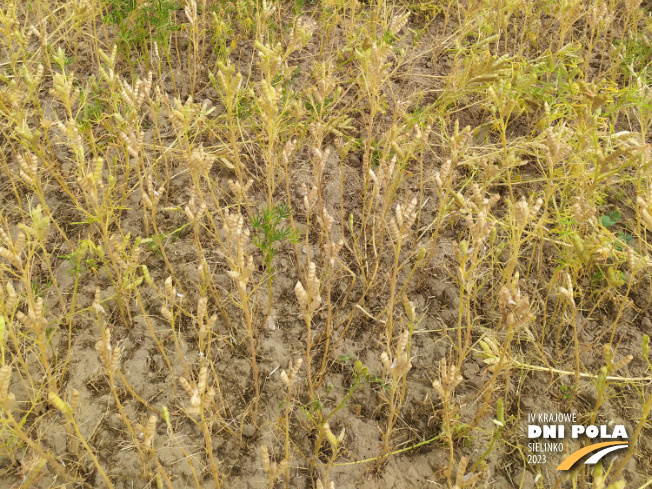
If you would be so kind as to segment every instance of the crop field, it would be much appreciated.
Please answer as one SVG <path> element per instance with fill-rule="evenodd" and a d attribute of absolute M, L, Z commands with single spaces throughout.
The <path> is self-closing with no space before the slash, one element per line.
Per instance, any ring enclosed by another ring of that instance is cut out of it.
<path fill-rule="evenodd" d="M 619 489 L 652 487 L 652 43 L 652 0 L 4 0 L 0 6 L 0 488 L 370 489 L 374 488 Z"/>

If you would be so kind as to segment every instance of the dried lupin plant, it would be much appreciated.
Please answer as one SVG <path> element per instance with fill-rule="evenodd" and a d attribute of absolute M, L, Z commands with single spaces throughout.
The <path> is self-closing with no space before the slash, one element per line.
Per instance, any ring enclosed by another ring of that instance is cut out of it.
<path fill-rule="evenodd" d="M 242 202 L 246 199 L 246 195 L 248 191 L 251 187 L 253 183 L 253 179 L 249 179 L 247 183 L 243 186 L 239 183 L 229 178 L 228 185 L 237 202 Z"/>
<path fill-rule="evenodd" d="M 146 426 L 143 426 L 137 423 L 134 427 L 139 437 L 142 438 L 142 442 L 143 446 L 147 449 L 152 449 L 152 444 L 156 430 L 156 426 L 158 419 L 155 415 L 151 415 L 148 419 Z"/>
<path fill-rule="evenodd" d="M 516 331 L 522 330 L 536 317 L 530 311 L 530 303 L 528 295 L 522 295 L 518 284 L 519 276 L 517 271 L 514 278 L 514 285 L 512 291 L 506 286 L 502 287 L 499 293 L 499 298 L 498 303 L 501 314 L 502 322 L 508 330 L 513 328 Z"/>
<path fill-rule="evenodd" d="M 0 368 L 0 407 L 6 411 L 10 411 L 15 403 L 15 395 L 11 392 L 9 392 L 9 388 L 11 376 L 12 368 L 10 365 L 5 365 Z"/>
<path fill-rule="evenodd" d="M 39 161 L 37 156 L 29 152 L 24 155 L 17 155 L 16 159 L 17 159 L 20 168 L 19 173 L 20 178 L 29 186 L 35 186 L 35 180 L 37 176 L 39 168 Z"/>
<path fill-rule="evenodd" d="M 294 365 L 291 359 L 288 366 L 288 371 L 284 370 L 281 371 L 280 377 L 285 386 L 289 390 L 296 377 L 297 374 L 303 363 L 303 361 L 301 358 L 297 358 L 294 363 Z"/>
<path fill-rule="evenodd" d="M 197 147 L 193 148 L 191 153 L 187 160 L 188 167 L 193 170 L 200 172 L 202 174 L 207 174 L 213 166 L 215 160 L 215 156 L 208 154 L 205 150 L 202 143 Z"/>
<path fill-rule="evenodd" d="M 80 168 L 81 173 L 77 178 L 77 182 L 83 190 L 84 195 L 91 207 L 97 207 L 100 201 L 100 191 L 104 190 L 105 186 L 102 180 L 102 171 L 104 162 L 103 158 L 98 157 L 92 160 L 92 172 L 84 174 Z M 143 191 L 143 199 L 145 199 L 145 194 Z"/>
<path fill-rule="evenodd" d="M 370 178 L 373 183 L 373 194 L 375 199 L 380 203 L 385 199 L 381 196 L 386 194 L 388 189 L 390 188 L 395 174 L 395 171 L 397 160 L 395 155 L 388 163 L 381 161 L 378 167 L 378 175 L 370 168 L 368 168 L 368 173 Z"/>
<path fill-rule="evenodd" d="M 309 262 L 306 279 L 307 287 L 307 291 L 304 287 L 300 280 L 298 281 L 295 287 L 295 294 L 299 303 L 304 316 L 309 317 L 318 309 L 321 303 L 320 290 L 320 281 L 316 275 L 316 267 L 313 262 Z"/>
<path fill-rule="evenodd" d="M 205 340 L 210 331 L 212 330 L 217 321 L 217 314 L 213 314 L 206 322 L 208 298 L 206 297 L 201 297 L 198 301 L 197 311 L 198 333 L 200 344 L 200 349 L 203 353 L 205 349 Z"/>
<path fill-rule="evenodd" d="M 393 357 L 391 357 L 385 352 L 382 353 L 380 358 L 386 370 L 391 373 L 394 378 L 400 378 L 406 375 L 412 367 L 412 365 L 406 349 L 410 335 L 409 331 L 406 330 L 399 335 L 395 350 Z"/>
<path fill-rule="evenodd" d="M 452 163 L 451 159 L 447 159 L 441 166 L 439 170 L 435 172 L 434 177 L 435 182 L 437 186 L 440 190 L 444 188 L 447 183 L 452 175 Z"/>
<path fill-rule="evenodd" d="M 440 360 L 439 379 L 432 382 L 432 385 L 435 390 L 443 400 L 447 400 L 452 396 L 455 389 L 464 379 L 459 373 L 458 367 L 454 364 L 448 365 L 445 356 Z"/>
<path fill-rule="evenodd" d="M 462 489 L 468 486 L 472 486 L 478 482 L 484 477 L 482 473 L 466 473 L 468 462 L 468 457 L 462 457 L 459 462 L 456 472 L 455 483 L 452 489 Z"/>
<path fill-rule="evenodd" d="M 201 367 L 199 374 L 197 384 L 192 384 L 184 377 L 179 378 L 180 383 L 190 398 L 190 405 L 184 409 L 189 416 L 200 416 L 203 412 L 213 400 L 216 394 L 216 393 L 213 387 L 207 388 L 207 383 L 208 371 L 206 367 Z"/>
<path fill-rule="evenodd" d="M 565 286 L 559 286 L 559 294 L 574 308 L 576 307 L 572 282 L 570 275 L 568 273 L 564 272 L 562 276 L 565 282 Z"/>
<path fill-rule="evenodd" d="M 400 31 L 406 26 L 410 16 L 410 12 L 407 11 L 401 14 L 396 15 L 391 19 L 390 24 L 388 30 L 393 36 L 397 36 Z"/>
<path fill-rule="evenodd" d="M 325 422 L 322 427 L 324 434 L 329 443 L 334 454 L 336 454 L 338 449 L 340 445 L 344 439 L 345 433 L 345 428 L 342 428 L 339 435 L 336 436 L 331 430 L 328 422 Z"/>
<path fill-rule="evenodd" d="M 451 401 L 455 388 L 463 381 L 463 377 L 459 373 L 458 367 L 454 364 L 448 365 L 445 356 L 440 360 L 439 379 L 433 381 L 432 386 L 441 398 L 444 406 L 444 422 L 449 449 L 449 463 L 446 472 L 447 479 L 450 480 L 454 462 L 453 442 L 451 428 Z"/>
<path fill-rule="evenodd" d="M 249 239 L 250 233 L 248 228 L 244 227 L 244 217 L 238 213 L 230 213 L 227 208 L 224 213 L 224 228 L 228 241 L 231 246 L 231 254 L 230 258 L 231 266 L 231 270 L 227 271 L 227 275 L 234 280 L 240 293 L 246 295 L 246 287 L 251 276 L 254 270 L 253 257 L 244 252 Z"/>
<path fill-rule="evenodd" d="M 193 224 L 197 225 L 206 213 L 207 206 L 205 202 L 202 202 L 198 205 L 197 205 L 195 196 L 192 194 L 188 203 L 184 208 L 184 212 L 188 218 Z"/>
<path fill-rule="evenodd" d="M 10 248 L 0 246 L 0 256 L 10 262 L 18 269 L 22 269 L 22 263 L 21 254 L 25 247 L 26 241 L 26 234 L 20 230 L 15 240 L 11 238 L 11 236 L 0 227 L 0 239 Z M 7 281 L 7 288 L 12 285 Z"/>
<path fill-rule="evenodd" d="M 392 236 L 397 243 L 400 243 L 405 237 L 417 218 L 417 207 L 418 201 L 415 196 L 404 209 L 398 204 L 396 205 L 395 216 L 390 219 L 389 224 Z"/>
<path fill-rule="evenodd" d="M 152 211 L 156 210 L 156 208 L 162 196 L 165 191 L 165 186 L 161 185 L 158 190 L 154 189 L 153 184 L 153 180 L 151 174 L 148 174 L 146 178 L 146 192 L 144 188 L 142 191 L 142 197 L 143 205 L 148 209 Z"/>
<path fill-rule="evenodd" d="M 543 204 L 543 200 L 539 197 L 531 208 L 526 198 L 522 195 L 521 199 L 514 204 L 514 214 L 516 223 L 521 230 L 523 229 L 535 218 Z"/>
<path fill-rule="evenodd" d="M 263 467 L 265 473 L 267 477 L 267 483 L 269 488 L 273 488 L 274 483 L 279 476 L 284 473 L 289 462 L 285 459 L 278 463 L 275 462 L 270 458 L 269 451 L 266 445 L 262 445 L 260 449 L 260 454 Z"/>
<path fill-rule="evenodd" d="M 316 489 L 335 489 L 335 485 L 333 481 L 327 482 L 326 485 L 323 484 L 321 480 L 322 479 L 318 479 L 316 485 Z"/>
<path fill-rule="evenodd" d="M 133 158 L 138 159 L 139 157 L 139 153 L 143 145 L 144 139 L 144 132 L 140 131 L 139 133 L 135 132 L 128 135 L 123 131 L 120 132 L 120 137 L 127 148 L 127 151 Z"/>
<path fill-rule="evenodd" d="M 43 301 L 42 297 L 38 297 L 35 303 L 28 303 L 28 314 L 26 315 L 19 311 L 16 312 L 16 317 L 23 325 L 40 334 L 44 333 L 47 325 L 47 321 L 43 315 Z"/>
<path fill-rule="evenodd" d="M 646 228 L 650 231 L 652 231 L 652 183 L 649 183 L 647 192 L 642 196 L 637 196 L 636 201 L 638 205 L 639 214 Z"/>
<path fill-rule="evenodd" d="M 495 222 L 488 222 L 488 211 L 497 203 L 500 198 L 499 194 L 494 194 L 489 198 L 485 198 L 478 185 L 473 183 L 473 197 L 472 201 L 465 201 L 477 214 L 475 220 L 469 215 L 466 216 L 466 222 L 475 246 L 478 247 L 484 242 L 491 232 L 495 225 Z"/>
<path fill-rule="evenodd" d="M 326 242 L 324 245 L 324 250 L 329 262 L 330 266 L 333 267 L 337 257 L 344 244 L 343 238 L 339 239 L 337 243 L 331 240 L 330 233 L 335 219 L 330 215 L 325 207 L 322 210 L 322 215 L 318 217 L 318 221 L 326 238 Z"/>
<path fill-rule="evenodd" d="M 595 216 L 597 211 L 594 205 L 592 205 L 583 195 L 579 195 L 574 197 L 575 202 L 573 204 L 571 208 L 573 216 L 577 223 L 581 225 L 591 223 L 595 221 Z"/>
<path fill-rule="evenodd" d="M 111 329 L 106 329 L 105 331 L 104 338 L 99 338 L 95 345 L 95 349 L 102 363 L 112 375 L 118 365 L 121 353 L 119 346 L 111 346 Z"/>

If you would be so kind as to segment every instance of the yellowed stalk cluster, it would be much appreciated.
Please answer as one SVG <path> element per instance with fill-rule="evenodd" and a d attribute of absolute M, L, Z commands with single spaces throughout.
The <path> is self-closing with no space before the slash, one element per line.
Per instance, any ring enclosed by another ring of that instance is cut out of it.
<path fill-rule="evenodd" d="M 104 338 L 99 338 L 95 345 L 95 349 L 101 361 L 110 373 L 114 372 L 118 365 L 121 353 L 119 346 L 111 346 L 111 330 L 106 328 Z"/>
<path fill-rule="evenodd" d="M 393 237 L 395 241 L 399 242 L 405 237 L 417 218 L 417 213 L 416 209 L 418 202 L 415 196 L 404 209 L 398 204 L 396 205 L 395 216 L 390 219 L 389 226 Z"/>
<path fill-rule="evenodd" d="M 294 381 L 298 372 L 302 365 L 303 361 L 301 358 L 297 358 L 294 363 L 294 365 L 291 359 L 288 366 L 288 371 L 282 370 L 280 377 L 285 386 L 289 389 Z"/>
<path fill-rule="evenodd" d="M 295 287 L 295 294 L 302 310 L 303 314 L 309 317 L 318 309 L 321 303 L 320 290 L 320 281 L 316 275 L 316 267 L 313 262 L 309 262 L 308 267 L 306 285 L 307 283 L 307 291 L 304 287 L 301 281 L 298 281 Z"/>
<path fill-rule="evenodd" d="M 146 178 L 146 185 L 147 191 L 142 191 L 142 197 L 143 203 L 146 208 L 150 210 L 154 210 L 157 206 L 162 196 L 165 191 L 164 185 L 162 185 L 156 190 L 154 189 L 153 184 L 153 180 L 151 174 L 148 174 Z"/>
<path fill-rule="evenodd" d="M 286 470 L 288 463 L 287 459 L 283 459 L 281 462 L 277 463 L 270 458 L 269 451 L 266 445 L 262 445 L 260 449 L 260 453 L 263 467 L 264 471 L 267 476 L 268 483 L 271 487 L 276 479 Z"/>
<path fill-rule="evenodd" d="M 217 314 L 213 314 L 206 322 L 207 308 L 208 301 L 207 297 L 202 297 L 198 300 L 197 313 L 197 319 L 199 327 L 199 337 L 201 344 L 208 334 L 213 328 L 216 323 L 217 319 Z"/>
<path fill-rule="evenodd" d="M 397 378 L 400 378 L 407 374 L 412 367 L 411 361 L 406 350 L 409 338 L 409 331 L 406 330 L 399 335 L 393 358 L 392 358 L 385 352 L 382 353 L 380 358 L 386 370 Z"/>
<path fill-rule="evenodd" d="M 21 254 L 25 247 L 26 241 L 26 236 L 24 232 L 20 231 L 15 240 L 11 239 L 10 235 L 0 227 L 0 239 L 10 248 L 6 248 L 0 245 L 0 256 L 10 262 L 16 267 L 20 269 L 22 268 L 22 263 Z M 7 288 L 12 285 L 7 281 Z"/>
<path fill-rule="evenodd" d="M 385 192 L 390 186 L 394 173 L 397 160 L 395 155 L 388 163 L 381 161 L 378 168 L 378 176 L 370 167 L 368 170 L 369 176 L 373 184 L 373 194 L 375 199 L 381 201 L 381 192 Z"/>
<path fill-rule="evenodd" d="M 639 207 L 639 213 L 644 224 L 646 228 L 650 231 L 652 231 L 652 183 L 650 183 L 648 187 L 648 191 L 642 196 L 637 196 L 636 200 Z"/>
<path fill-rule="evenodd" d="M 631 354 L 624 357 L 617 362 L 613 363 L 613 354 L 611 346 L 608 343 L 603 346 L 603 353 L 607 367 L 608 373 L 614 373 L 623 368 L 631 362 L 635 358 Z"/>
<path fill-rule="evenodd" d="M 392 50 L 389 44 L 383 44 L 379 46 L 377 42 L 374 41 L 369 50 L 365 52 L 366 56 L 364 58 L 366 69 L 373 84 L 379 86 L 388 74 L 392 63 L 387 62 Z"/>
<path fill-rule="evenodd" d="M 12 367 L 9 365 L 5 365 L 0 368 L 0 406 L 6 411 L 10 411 L 15 403 L 15 395 L 8 390 L 11 378 Z"/>
<path fill-rule="evenodd" d="M 288 37 L 288 42 L 285 55 L 284 56 L 285 59 L 293 52 L 303 47 L 308 42 L 317 26 L 316 22 L 309 18 L 299 18 L 297 21 L 293 30 Z"/>
<path fill-rule="evenodd" d="M 455 364 L 447 365 L 447 361 L 445 357 L 440 360 L 439 379 L 434 381 L 433 382 L 432 386 L 442 399 L 446 400 L 450 396 L 451 396 L 456 387 L 463 381 L 463 377 L 460 375 L 456 365 Z"/>
<path fill-rule="evenodd" d="M 522 198 L 514 204 L 514 213 L 516 222 L 520 229 L 524 229 L 530 221 L 531 221 L 535 218 L 543 204 L 543 200 L 540 198 L 536 199 L 534 206 L 531 207 L 526 198 L 523 195 Z"/>
<path fill-rule="evenodd" d="M 417 150 L 419 146 L 427 142 L 432 129 L 430 125 L 426 126 L 425 130 L 421 131 L 420 126 L 414 124 L 412 133 L 408 130 L 406 126 L 402 126 L 398 129 L 399 134 L 394 137 L 390 136 L 391 140 L 391 147 L 402 161 L 404 161 Z"/>
<path fill-rule="evenodd" d="M 173 284 L 172 277 L 168 276 L 164 283 L 164 288 L 163 292 L 166 299 L 166 305 L 162 305 L 160 312 L 167 321 L 171 323 L 173 322 L 173 316 L 172 312 L 168 307 L 173 307 L 176 301 L 177 297 L 177 293 L 176 288 Z"/>
<path fill-rule="evenodd" d="M 565 282 L 565 286 L 559 286 L 559 294 L 566 300 L 567 300 L 574 309 L 576 306 L 574 299 L 574 294 L 572 282 L 570 275 L 566 272 L 563 272 L 562 277 Z"/>
<path fill-rule="evenodd" d="M 193 149 L 190 156 L 187 160 L 188 167 L 192 169 L 196 170 L 202 173 L 208 173 L 212 167 L 215 160 L 215 156 L 208 154 L 201 143 L 199 146 Z"/>
<path fill-rule="evenodd" d="M 117 78 L 115 75 L 113 68 L 114 69 L 117 52 L 117 46 L 118 45 L 114 44 L 110 55 L 107 55 L 104 51 L 100 49 L 99 52 L 101 59 L 109 66 L 105 69 L 101 64 L 99 70 L 101 76 L 105 79 L 112 85 Z"/>
<path fill-rule="evenodd" d="M 395 36 L 406 26 L 410 16 L 410 11 L 403 12 L 405 13 L 394 16 L 391 21 L 388 29 L 391 34 Z"/>
<path fill-rule="evenodd" d="M 579 195 L 574 197 L 575 201 L 572 206 L 572 214 L 575 219 L 579 224 L 583 224 L 590 223 L 595 221 L 596 209 L 584 196 Z"/>
<path fill-rule="evenodd" d="M 79 98 L 80 93 L 80 89 L 78 88 L 73 91 L 74 73 L 70 73 L 70 75 L 63 73 L 55 73 L 53 79 L 53 87 L 48 91 L 52 96 L 68 107 L 73 107 Z"/>
<path fill-rule="evenodd" d="M 325 422 L 323 426 L 323 431 L 334 453 L 336 452 L 339 446 L 344 439 L 345 433 L 345 428 L 343 428 L 338 436 L 333 433 L 330 428 L 329 423 Z"/>
<path fill-rule="evenodd" d="M 0 286 L 0 298 L 4 304 L 4 308 L 5 312 L 10 313 L 18 302 L 18 296 L 12 284 L 8 281 L 6 285 L 6 296 L 3 292 Z"/>
<path fill-rule="evenodd" d="M 335 485 L 333 481 L 328 482 L 326 485 L 323 484 L 321 480 L 322 479 L 318 479 L 316 485 L 316 489 L 335 489 Z"/>
<path fill-rule="evenodd" d="M 456 472 L 455 483 L 452 489 L 462 489 L 465 487 L 474 487 L 484 476 L 482 472 L 476 473 L 467 473 L 466 471 L 468 464 L 468 457 L 462 457 L 459 462 Z"/>
<path fill-rule="evenodd" d="M 187 205 L 185 206 L 184 211 L 189 220 L 195 224 L 199 223 L 199 222 L 206 213 L 207 206 L 205 202 L 201 202 L 198 206 L 194 195 L 192 195 Z"/>
<path fill-rule="evenodd" d="M 565 143 L 565 139 L 562 134 L 562 129 L 560 128 L 555 131 L 549 127 L 544 132 L 546 140 L 545 144 L 543 147 L 546 153 L 546 158 L 548 163 L 551 167 L 565 158 L 571 150 L 571 146 Z"/>
<path fill-rule="evenodd" d="M 484 242 L 491 232 L 495 225 L 495 222 L 489 222 L 487 219 L 489 210 L 497 203 L 500 198 L 499 194 L 494 194 L 489 198 L 485 198 L 478 185 L 473 183 L 473 197 L 472 201 L 465 200 L 466 204 L 477 213 L 475 220 L 469 215 L 466 216 L 466 222 L 469 229 L 475 245 L 478 246 Z"/>
<path fill-rule="evenodd" d="M 73 412 L 70 405 L 62 399 L 54 392 L 48 392 L 48 401 L 54 406 L 63 414 L 72 416 Z"/>
<path fill-rule="evenodd" d="M 152 85 L 152 73 L 150 70 L 146 80 L 138 79 L 133 87 L 125 80 L 120 79 L 120 94 L 125 104 L 135 111 L 138 110 L 150 93 Z"/>
<path fill-rule="evenodd" d="M 501 288 L 498 301 L 499 307 L 503 321 L 508 329 L 514 328 L 519 329 L 524 327 L 533 320 L 535 316 L 530 311 L 530 303 L 528 295 L 522 295 L 518 283 L 519 275 L 517 271 L 514 280 L 514 286 L 511 291 L 506 285 Z"/>
<path fill-rule="evenodd" d="M 643 102 L 652 103 L 652 89 L 642 81 L 640 77 L 637 77 L 637 84 L 638 94 L 640 98 Z M 641 1 L 639 0 L 633 0 L 636 1 Z"/>
<path fill-rule="evenodd" d="M 175 98 L 169 116 L 170 121 L 175 129 L 182 134 L 186 132 L 195 119 L 200 110 L 199 104 L 194 103 L 192 95 L 186 101 L 184 105 L 179 98 Z M 159 91 L 161 95 L 161 99 L 164 103 L 169 101 L 167 95 Z"/>
<path fill-rule="evenodd" d="M 109 238 L 109 242 L 110 242 L 114 250 L 111 257 L 118 265 L 123 271 L 129 270 L 129 263 L 120 255 L 126 254 L 125 250 L 126 246 L 125 240 L 120 240 L 116 234 L 112 234 Z"/>
<path fill-rule="evenodd" d="M 198 19 L 197 14 L 197 5 L 195 0 L 186 0 L 184 8 L 184 11 L 190 23 L 190 24 L 194 26 Z"/>
<path fill-rule="evenodd" d="M 28 316 L 24 315 L 21 311 L 16 311 L 16 318 L 25 326 L 37 332 L 42 333 L 45 331 L 47 325 L 47 321 L 43 316 L 43 299 L 39 296 L 35 303 L 28 304 Z"/>
<path fill-rule="evenodd" d="M 23 156 L 19 154 L 16 158 L 18 162 L 20 168 L 19 173 L 20 178 L 27 184 L 31 186 L 35 185 L 34 179 L 38 172 L 38 160 L 37 156 L 29 152 Z"/>
<path fill-rule="evenodd" d="M 156 425 L 158 420 L 156 416 L 152 415 L 148 418 L 147 426 L 143 426 L 137 423 L 134 427 L 139 434 L 139 437 L 142 438 L 142 442 L 145 448 L 150 449 L 156 432 Z"/>
<path fill-rule="evenodd" d="M 323 104 L 328 97 L 335 89 L 337 85 L 332 73 L 332 62 L 330 59 L 328 62 L 319 64 L 317 69 L 319 70 L 316 83 L 311 88 L 312 94 L 319 104 Z"/>
<path fill-rule="evenodd" d="M 99 204 L 99 192 L 105 188 L 102 179 L 102 172 L 104 161 L 101 157 L 93 159 L 93 165 L 91 174 L 81 175 L 77 176 L 77 182 L 82 189 L 89 203 L 94 207 Z"/>
<path fill-rule="evenodd" d="M 243 186 L 238 182 L 231 179 L 228 180 L 228 185 L 232 193 L 238 202 L 243 202 L 245 199 L 247 193 L 251 187 L 253 183 L 253 179 L 249 179 L 245 185 Z"/>
<path fill-rule="evenodd" d="M 443 189 L 445 185 L 452 173 L 452 163 L 451 159 L 447 159 L 441 166 L 439 170 L 434 175 L 434 179 L 436 184 L 439 189 Z"/>
<path fill-rule="evenodd" d="M 339 239 L 337 243 L 331 240 L 330 235 L 334 219 L 328 212 L 325 206 L 322 210 L 322 215 L 318 217 L 318 221 L 326 238 L 326 242 L 324 246 L 325 253 L 329 260 L 330 266 L 334 267 L 335 260 L 344 244 L 343 238 Z"/>
<path fill-rule="evenodd" d="M 213 387 L 207 388 L 207 382 L 208 372 L 206 367 L 201 367 L 199 374 L 197 385 L 192 385 L 183 377 L 179 378 L 180 383 L 190 398 L 190 406 L 185 408 L 186 413 L 191 416 L 200 416 L 203 411 L 213 400 L 216 393 Z"/>
<path fill-rule="evenodd" d="M 588 10 L 588 14 L 586 19 L 588 24 L 593 27 L 603 27 L 611 23 L 615 15 L 609 11 L 608 3 L 604 2 L 597 2 L 592 9 Z"/>
<path fill-rule="evenodd" d="M 127 151 L 132 157 L 137 158 L 140 150 L 143 144 L 144 138 L 144 132 L 140 130 L 140 133 L 135 133 L 128 135 L 122 131 L 120 133 L 120 137 L 127 147 Z"/>
<path fill-rule="evenodd" d="M 244 252 L 250 235 L 248 228 L 244 227 L 244 219 L 242 215 L 238 213 L 230 213 L 227 208 L 224 213 L 224 228 L 228 242 L 231 246 L 232 251 L 231 260 L 231 270 L 227 271 L 227 275 L 234 280 L 238 289 L 241 294 L 246 294 L 246 287 L 254 269 L 253 257 Z"/>

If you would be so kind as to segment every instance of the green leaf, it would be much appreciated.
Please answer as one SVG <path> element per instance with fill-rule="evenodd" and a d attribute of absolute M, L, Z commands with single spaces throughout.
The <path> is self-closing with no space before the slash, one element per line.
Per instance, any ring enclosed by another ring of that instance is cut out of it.
<path fill-rule="evenodd" d="M 600 220 L 602 225 L 605 227 L 609 227 L 614 225 L 618 222 L 609 215 L 603 215 Z"/>

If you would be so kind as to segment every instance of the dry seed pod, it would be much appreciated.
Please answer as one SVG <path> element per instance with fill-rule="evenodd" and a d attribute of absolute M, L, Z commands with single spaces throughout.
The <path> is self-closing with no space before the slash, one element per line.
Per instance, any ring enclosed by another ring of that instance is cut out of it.
<path fill-rule="evenodd" d="M 143 434 L 143 442 L 146 448 L 151 448 L 153 439 L 155 433 L 157 421 L 157 416 L 151 415 L 148 420 L 147 426 L 145 428 Z"/>
<path fill-rule="evenodd" d="M 10 382 L 12 367 L 9 365 L 5 365 L 0 368 L 0 401 L 6 399 Z"/>
<path fill-rule="evenodd" d="M 71 414 L 71 409 L 69 405 L 64 401 L 54 392 L 49 392 L 48 397 L 48 401 L 58 409 L 61 413 L 66 414 Z"/>
<path fill-rule="evenodd" d="M 176 289 L 173 285 L 172 278 L 170 275 L 169 277 L 167 277 L 164 283 L 165 291 L 167 298 L 170 303 L 174 304 L 175 301 L 177 296 Z"/>
<path fill-rule="evenodd" d="M 382 352 L 381 357 L 381 361 L 386 369 L 395 377 L 400 378 L 406 375 L 412 367 L 411 362 L 406 350 L 410 335 L 409 331 L 406 330 L 400 334 L 396 346 L 393 360 L 386 352 Z"/>
<path fill-rule="evenodd" d="M 285 459 L 278 463 L 272 461 L 270 457 L 268 449 L 266 445 L 261 445 L 260 451 L 263 468 L 267 476 L 269 485 L 272 485 L 277 478 L 285 471 L 288 463 Z"/>
<path fill-rule="evenodd" d="M 280 374 L 282 382 L 289 388 L 295 379 L 298 371 L 301 368 L 303 360 L 299 357 L 294 363 L 290 360 L 287 373 L 284 369 Z"/>
<path fill-rule="evenodd" d="M 319 294 L 320 282 L 316 275 L 316 267 L 313 262 L 309 262 L 307 277 L 307 291 L 304 287 L 300 280 L 298 281 L 295 287 L 295 294 L 303 312 L 307 315 L 312 315 L 319 307 L 321 303 L 321 298 Z"/>
<path fill-rule="evenodd" d="M 463 380 L 463 378 L 459 373 L 455 365 L 448 366 L 445 356 L 440 362 L 439 380 L 435 380 L 432 385 L 435 390 L 440 396 L 442 399 L 446 399 Z"/>

